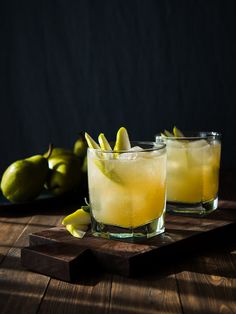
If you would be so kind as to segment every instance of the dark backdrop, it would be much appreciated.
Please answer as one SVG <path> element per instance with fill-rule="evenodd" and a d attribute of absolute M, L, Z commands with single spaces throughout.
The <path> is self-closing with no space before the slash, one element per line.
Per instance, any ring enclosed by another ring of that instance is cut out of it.
<path fill-rule="evenodd" d="M 236 114 L 235 77 L 236 53 L 235 36 L 236 0 L 175 0 L 156 1 L 134 0 L 107 1 L 51 0 L 0 0 L 0 97 L 1 119 L 0 123 L 1 171 L 9 163 L 16 159 L 47 150 L 48 142 L 52 142 L 56 145 L 71 147 L 80 130 L 86 130 L 95 137 L 103 130 L 109 139 L 114 139 L 116 131 L 122 125 L 127 127 L 132 139 L 154 140 L 154 134 L 165 128 L 170 128 L 175 124 L 183 130 L 215 130 L 223 133 L 223 168 L 235 167 L 236 153 L 235 143 L 236 127 Z"/>

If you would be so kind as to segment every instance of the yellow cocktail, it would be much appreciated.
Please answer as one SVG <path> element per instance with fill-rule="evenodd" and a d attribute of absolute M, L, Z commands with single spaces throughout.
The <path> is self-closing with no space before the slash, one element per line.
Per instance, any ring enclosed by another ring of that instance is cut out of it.
<path fill-rule="evenodd" d="M 153 143 L 139 142 L 131 145 L 131 149 L 124 151 L 104 151 L 97 149 L 88 149 L 88 171 L 89 193 L 90 204 L 92 211 L 92 229 L 94 234 L 103 236 L 124 238 L 125 237 L 150 237 L 155 235 L 164 231 L 164 219 L 166 188 L 166 153 L 165 144 L 157 144 Z"/>
<path fill-rule="evenodd" d="M 221 147 L 219 134 L 211 132 L 213 133 L 202 133 L 189 137 L 166 137 L 165 139 L 167 146 L 167 209 L 170 211 L 187 213 L 204 214 L 217 208 L 218 200 L 218 194 L 219 174 Z"/>

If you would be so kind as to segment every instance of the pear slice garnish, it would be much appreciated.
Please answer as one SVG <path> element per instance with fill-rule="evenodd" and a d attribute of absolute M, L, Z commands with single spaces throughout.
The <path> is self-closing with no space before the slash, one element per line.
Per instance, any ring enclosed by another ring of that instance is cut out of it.
<path fill-rule="evenodd" d="M 114 151 L 127 150 L 128 150 L 132 147 L 131 146 L 127 130 L 123 127 L 121 127 L 118 131 L 117 133 L 115 146 L 114 147 Z"/>
<path fill-rule="evenodd" d="M 86 233 L 87 229 L 88 231 L 88 226 L 86 225 L 75 225 L 69 224 L 65 226 L 67 227 L 66 228 L 69 233 L 74 237 L 79 238 L 83 238 Z"/>
<path fill-rule="evenodd" d="M 120 177 L 118 176 L 114 170 L 107 170 L 107 168 L 105 166 L 103 161 L 101 160 L 95 159 L 94 161 L 96 165 L 105 176 L 111 180 L 117 183 L 122 183 L 122 181 Z"/>
<path fill-rule="evenodd" d="M 173 132 L 174 136 L 177 137 L 184 137 L 184 134 L 175 126 L 174 125 Z"/>
<path fill-rule="evenodd" d="M 164 130 L 164 135 L 167 137 L 174 137 L 174 134 L 173 134 L 167 130 Z"/>
<path fill-rule="evenodd" d="M 108 151 L 112 151 L 112 149 L 104 134 L 102 133 L 101 133 L 98 138 L 99 143 L 102 150 Z"/>
<path fill-rule="evenodd" d="M 112 151 L 112 149 L 105 136 L 103 133 L 100 134 L 98 139 L 101 146 L 101 147 L 96 143 L 88 133 L 85 133 L 85 137 L 88 144 L 89 148 L 95 149 Z M 116 174 L 114 170 L 110 170 L 108 171 L 105 165 L 106 160 L 98 159 L 96 159 L 95 157 L 94 162 L 96 165 L 105 176 L 111 180 L 117 183 L 121 183 L 122 181 L 118 175 Z M 102 152 L 99 153 L 102 154 Z"/>
<path fill-rule="evenodd" d="M 66 228 L 69 233 L 73 236 L 77 238 L 83 238 L 83 237 L 88 229 L 88 226 L 91 222 L 91 218 L 89 213 L 80 208 L 71 214 L 67 216 L 62 220 L 62 224 L 65 225 Z"/>
<path fill-rule="evenodd" d="M 86 225 L 90 224 L 91 220 L 90 214 L 87 212 L 86 212 L 81 208 L 71 214 L 65 217 L 62 222 L 63 225 Z"/>
<path fill-rule="evenodd" d="M 89 148 L 96 149 L 100 149 L 100 147 L 93 139 L 88 133 L 85 133 L 85 138 L 89 147 Z"/>

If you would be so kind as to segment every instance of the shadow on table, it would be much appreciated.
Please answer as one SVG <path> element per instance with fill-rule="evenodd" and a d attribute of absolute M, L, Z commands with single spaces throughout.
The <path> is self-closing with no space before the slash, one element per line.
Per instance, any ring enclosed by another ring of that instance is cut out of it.
<path fill-rule="evenodd" d="M 133 278 L 150 278 L 152 281 L 154 275 L 156 279 L 179 273 L 185 272 L 189 272 L 203 274 L 207 275 L 224 277 L 229 278 L 236 278 L 236 243 L 230 243 L 232 244 L 225 245 L 224 249 L 220 249 L 212 248 L 205 251 L 204 250 L 199 254 L 186 254 L 180 257 L 177 252 L 175 257 L 171 256 L 169 260 L 167 258 L 159 263 L 158 262 L 151 264 L 147 266 L 143 265 L 146 271 L 141 271 L 133 276 Z"/>
<path fill-rule="evenodd" d="M 39 199 L 32 202 L 21 204 L 13 204 L 6 202 L 0 204 L 0 217 L 25 217 L 35 215 L 59 215 L 68 214 L 85 204 L 84 197 L 80 195 L 71 194 L 67 194 L 59 197 L 52 197 Z"/>

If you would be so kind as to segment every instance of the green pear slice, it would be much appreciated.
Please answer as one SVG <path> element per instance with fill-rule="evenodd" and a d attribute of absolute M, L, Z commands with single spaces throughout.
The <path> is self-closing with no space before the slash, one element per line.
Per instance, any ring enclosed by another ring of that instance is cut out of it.
<path fill-rule="evenodd" d="M 100 147 L 93 139 L 88 133 L 85 133 L 85 138 L 89 147 L 89 148 L 96 149 L 100 149 Z"/>
<path fill-rule="evenodd" d="M 81 208 L 71 214 L 65 217 L 62 222 L 63 225 L 85 225 L 90 224 L 91 220 L 90 214 L 86 212 Z"/>
<path fill-rule="evenodd" d="M 184 134 L 175 126 L 174 125 L 173 132 L 174 136 L 177 137 L 184 137 Z"/>
<path fill-rule="evenodd" d="M 102 133 L 101 133 L 98 138 L 99 143 L 102 150 L 108 151 L 112 151 L 112 149 L 104 134 Z"/>
<path fill-rule="evenodd" d="M 163 133 L 162 132 L 160 133 L 161 137 L 168 137 Z"/>
<path fill-rule="evenodd" d="M 83 238 L 86 233 L 87 229 L 88 231 L 88 226 L 86 225 L 75 225 L 69 224 L 65 226 L 67 227 L 66 228 L 69 233 L 74 237 L 79 238 Z"/>
<path fill-rule="evenodd" d="M 164 130 L 164 135 L 167 137 L 173 137 L 174 135 L 170 132 L 168 130 Z"/>
<path fill-rule="evenodd" d="M 101 160 L 95 159 L 94 161 L 96 165 L 105 176 L 111 180 L 115 182 L 120 184 L 121 182 L 122 184 L 122 180 L 121 179 L 114 170 L 108 170 L 105 166 L 104 162 Z"/>
<path fill-rule="evenodd" d="M 106 177 L 117 183 L 121 183 L 121 180 L 119 176 L 113 170 L 109 171 L 107 169 L 105 165 L 106 160 L 98 159 L 95 158 L 94 161 L 95 164 Z M 88 144 L 89 148 L 103 150 L 92 138 L 88 133 L 85 133 L 85 137 Z M 104 133 L 101 137 L 101 133 L 99 137 L 99 142 L 103 143 L 102 144 L 102 147 L 109 147 L 109 149 L 107 149 L 112 151 L 112 150 L 107 140 L 104 135 Z M 100 154 L 102 154 L 101 151 Z"/>
<path fill-rule="evenodd" d="M 121 127 L 118 131 L 117 133 L 115 146 L 114 147 L 114 151 L 127 150 L 128 150 L 132 147 L 131 146 L 127 130 L 123 127 Z"/>

